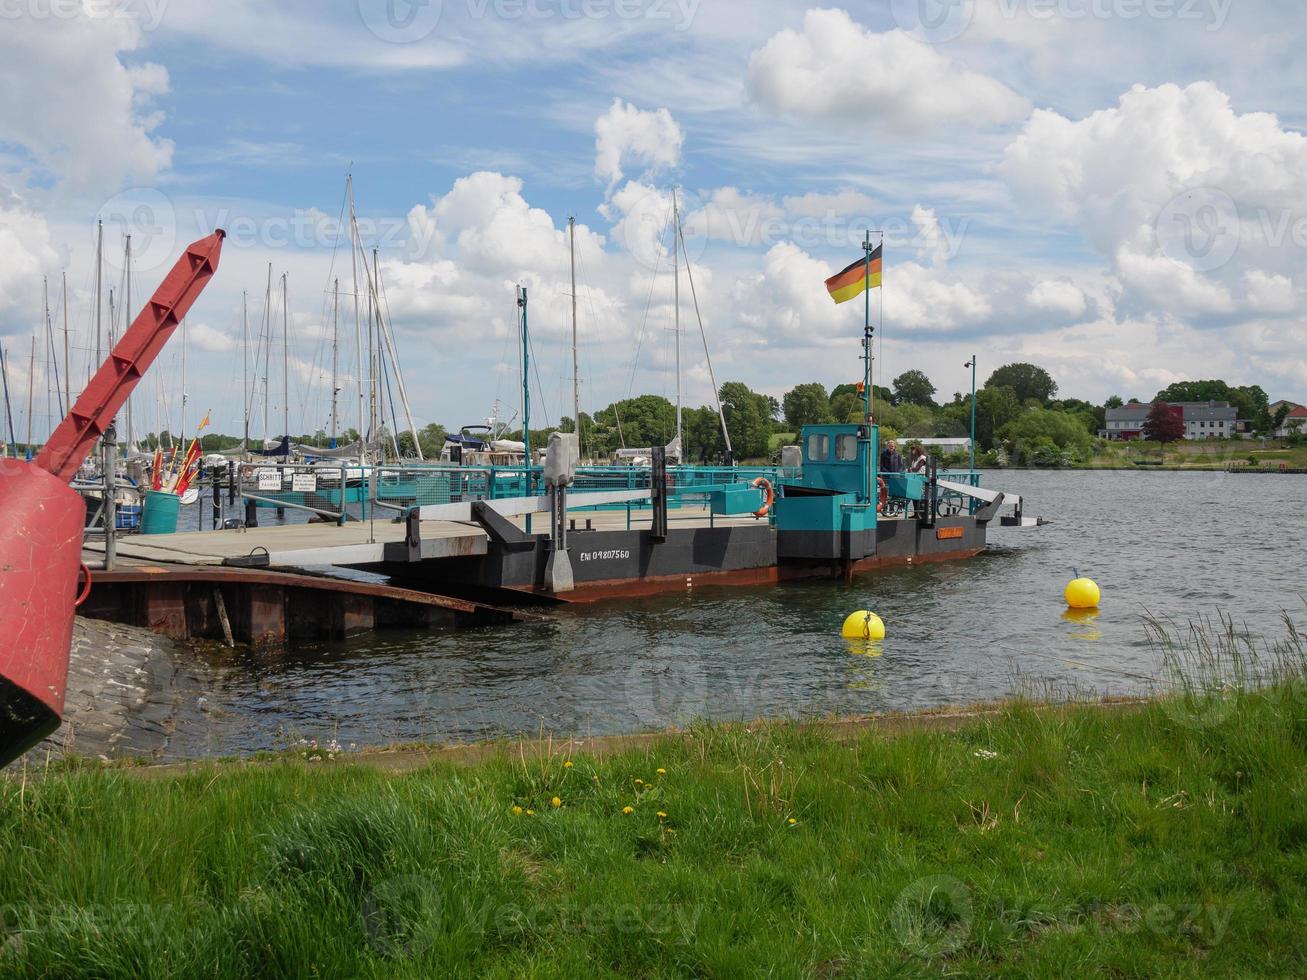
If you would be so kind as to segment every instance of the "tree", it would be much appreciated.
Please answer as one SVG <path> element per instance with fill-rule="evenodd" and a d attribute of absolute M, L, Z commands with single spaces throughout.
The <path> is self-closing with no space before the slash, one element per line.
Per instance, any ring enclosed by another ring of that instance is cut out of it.
<path fill-rule="evenodd" d="M 772 398 L 756 393 L 740 382 L 728 382 L 722 385 L 719 395 L 731 439 L 733 454 L 739 460 L 767 456 L 770 443 Z"/>
<path fill-rule="evenodd" d="M 1172 411 L 1166 401 L 1159 399 L 1153 402 L 1142 428 L 1143 434 L 1146 439 L 1164 443 L 1168 443 L 1183 438 L 1185 431 L 1184 423 L 1180 414 Z"/>
<path fill-rule="evenodd" d="M 1087 458 L 1094 441 L 1078 416 L 1064 412 L 1050 409 L 1030 409 L 1000 429 L 1001 438 L 1011 443 L 1013 451 L 1018 457 L 1039 465 L 1059 465 L 1066 454 L 1080 459 Z"/>
<path fill-rule="evenodd" d="M 1118 395 L 1111 395 L 1106 401 L 1104 407 L 1107 409 L 1113 409 L 1120 408 L 1125 404 L 1122 398 Z"/>
<path fill-rule="evenodd" d="M 706 463 L 721 459 L 724 455 L 725 447 L 718 415 L 715 409 L 706 406 L 695 409 L 688 409 L 683 412 L 683 454 L 686 461 L 695 461 Z"/>
<path fill-rule="evenodd" d="M 831 401 L 823 385 L 815 382 L 797 385 L 785 395 L 783 401 L 784 422 L 796 433 L 805 425 L 827 423 L 834 420 L 831 410 Z"/>
<path fill-rule="evenodd" d="M 936 389 L 924 372 L 916 369 L 912 369 L 901 374 L 893 380 L 893 404 L 911 404 L 929 406 L 934 405 L 933 399 Z"/>
<path fill-rule="evenodd" d="M 833 420 L 839 423 L 860 422 L 864 419 L 865 403 L 854 392 L 844 392 L 832 397 L 830 405 Z"/>
<path fill-rule="evenodd" d="M 1036 399 L 1041 405 L 1049 402 L 1057 392 L 1058 386 L 1049 373 L 1044 369 L 1030 363 L 1016 362 L 999 367 L 985 383 L 985 388 L 1008 387 L 1014 391 L 1018 402 L 1024 402 L 1028 399 Z"/>
<path fill-rule="evenodd" d="M 635 398 L 619 401 L 595 413 L 595 424 L 608 437 L 601 440 L 597 434 L 596 445 L 603 445 L 605 449 L 621 447 L 640 448 L 667 445 L 675 435 L 675 406 L 665 397 L 654 395 L 642 395 Z"/>
<path fill-rule="evenodd" d="M 988 449 L 994 447 L 998 431 L 1022 414 L 1023 408 L 1012 388 L 1004 386 L 994 387 L 987 386 L 976 393 L 976 440 L 979 446 Z M 965 416 L 968 428 L 970 424 L 970 395 L 964 402 Z"/>

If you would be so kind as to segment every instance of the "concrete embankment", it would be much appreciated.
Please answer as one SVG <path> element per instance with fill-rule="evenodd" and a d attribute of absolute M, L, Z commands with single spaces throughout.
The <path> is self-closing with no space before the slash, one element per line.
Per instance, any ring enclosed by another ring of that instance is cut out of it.
<path fill-rule="evenodd" d="M 175 704 L 166 694 L 173 688 L 173 642 L 146 629 L 79 617 L 75 621 L 70 659 L 64 722 L 60 729 L 25 757 L 29 766 L 71 754 L 108 759 L 134 756 L 155 758 L 166 748 Z"/>

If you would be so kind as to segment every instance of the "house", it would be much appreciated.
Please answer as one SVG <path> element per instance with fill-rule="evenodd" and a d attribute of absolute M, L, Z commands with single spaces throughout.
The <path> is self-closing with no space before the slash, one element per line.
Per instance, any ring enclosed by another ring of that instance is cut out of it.
<path fill-rule="evenodd" d="M 1132 402 L 1117 408 L 1107 408 L 1105 414 L 1105 429 L 1100 432 L 1100 436 L 1107 439 L 1130 441 L 1142 438 L 1143 425 L 1151 409 L 1151 405 Z"/>
<path fill-rule="evenodd" d="M 1298 405 L 1291 408 L 1286 415 L 1282 424 L 1273 432 L 1276 437 L 1284 438 L 1296 434 L 1307 434 L 1307 407 Z"/>
<path fill-rule="evenodd" d="M 1183 422 L 1185 439 L 1233 439 L 1238 433 L 1237 409 L 1225 402 L 1167 402 L 1168 412 Z M 1151 410 L 1151 405 L 1133 402 L 1118 408 L 1107 408 L 1105 414 L 1105 429 L 1100 432 L 1101 437 L 1111 440 L 1135 440 L 1143 438 L 1143 426 Z"/>
<path fill-rule="evenodd" d="M 1182 408 L 1186 439 L 1225 439 L 1232 438 L 1236 435 L 1237 409 L 1226 402 L 1211 402 L 1193 403 L 1178 403 Z"/>

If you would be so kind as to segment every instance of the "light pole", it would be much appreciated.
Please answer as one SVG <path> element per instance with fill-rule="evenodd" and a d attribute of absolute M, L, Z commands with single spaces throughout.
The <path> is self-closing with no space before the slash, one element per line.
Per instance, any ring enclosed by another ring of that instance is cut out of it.
<path fill-rule="evenodd" d="M 970 469 L 974 474 L 975 468 L 976 413 L 976 355 L 973 354 L 964 367 L 971 369 L 971 422 L 970 445 Z"/>

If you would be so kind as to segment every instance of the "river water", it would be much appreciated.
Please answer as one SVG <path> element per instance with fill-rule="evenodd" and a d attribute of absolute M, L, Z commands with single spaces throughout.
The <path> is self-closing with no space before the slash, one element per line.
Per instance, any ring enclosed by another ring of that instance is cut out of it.
<path fill-rule="evenodd" d="M 1146 613 L 1180 622 L 1225 613 L 1253 634 L 1279 635 L 1281 611 L 1306 624 L 1307 477 L 1166 472 L 998 471 L 987 474 L 984 485 L 1025 496 L 1027 516 L 1043 515 L 1055 523 L 1034 530 L 991 529 L 989 551 L 973 560 L 862 575 L 851 585 L 823 582 L 745 589 L 708 588 L 644 599 L 615 600 L 558 613 L 551 622 L 455 632 L 387 632 L 275 654 L 204 649 L 179 652 L 173 679 L 154 697 L 172 704 L 174 726 L 167 755 L 185 757 L 285 748 L 303 739 L 346 747 L 413 741 L 460 741 L 519 734 L 609 734 L 684 724 L 692 721 L 862 714 L 991 700 L 1017 693 L 1143 693 L 1164 673 L 1142 625 Z M 1100 582 L 1104 600 L 1097 616 L 1067 618 L 1060 592 L 1076 569 Z M 844 616 L 862 607 L 876 611 L 887 623 L 887 639 L 869 648 L 849 647 L 838 634 Z"/>

